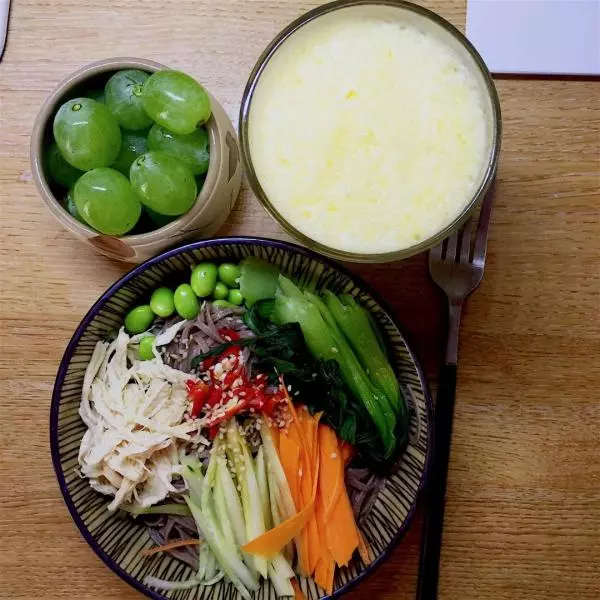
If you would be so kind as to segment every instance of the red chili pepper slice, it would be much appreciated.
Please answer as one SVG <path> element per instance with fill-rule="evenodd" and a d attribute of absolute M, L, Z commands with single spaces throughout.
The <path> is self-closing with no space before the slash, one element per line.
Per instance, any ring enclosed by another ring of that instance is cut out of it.
<path fill-rule="evenodd" d="M 191 415 L 195 417 L 199 414 L 202 407 L 203 407 L 210 392 L 210 387 L 202 382 L 198 381 L 189 380 L 185 383 L 188 390 L 188 396 L 192 403 Z"/>

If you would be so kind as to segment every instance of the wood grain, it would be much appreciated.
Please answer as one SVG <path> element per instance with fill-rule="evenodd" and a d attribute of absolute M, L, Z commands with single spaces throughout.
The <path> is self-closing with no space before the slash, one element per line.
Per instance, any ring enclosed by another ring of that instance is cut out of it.
<path fill-rule="evenodd" d="M 600 224 L 600 82 L 503 78 L 498 83 L 506 126 L 485 280 L 468 304 L 463 323 L 456 420 L 448 493 L 440 597 L 444 600 L 596 600 L 600 590 L 600 359 Z M 62 502 L 52 470 L 48 446 L 48 410 L 54 376 L 65 345 L 81 317 L 101 292 L 127 269 L 101 257 L 62 231 L 44 208 L 31 180 L 28 153 L 29 136 L 35 114 L 52 87 L 71 71 L 92 60 L 119 55 L 140 56 L 170 64 L 196 76 L 216 94 L 235 121 L 246 77 L 263 47 L 287 22 L 318 2 L 271 0 L 170 0 L 138 2 L 115 0 L 14 0 L 6 53 L 0 65 L 0 133 L 1 288 L 0 337 L 3 353 L 0 368 L 0 597 L 10 599 L 134 599 L 140 596 L 106 569 L 78 534 Z M 443 302 L 427 277 L 425 255 L 394 265 L 354 268 L 388 300 L 406 329 L 433 380 L 443 336 Z M 388 562 L 347 598 L 413 599 L 417 572 L 420 517 Z M 245 188 L 224 232 L 286 237 Z M 462 28 L 465 14 L 465 0 L 432 1 L 425 3 Z"/>

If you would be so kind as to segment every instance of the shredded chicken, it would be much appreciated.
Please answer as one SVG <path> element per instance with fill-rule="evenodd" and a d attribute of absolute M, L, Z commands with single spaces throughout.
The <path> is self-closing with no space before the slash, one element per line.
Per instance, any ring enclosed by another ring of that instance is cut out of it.
<path fill-rule="evenodd" d="M 88 428 L 81 442 L 79 457 L 81 474 L 89 478 L 92 487 L 103 494 L 115 496 L 109 505 L 109 510 L 115 510 L 124 503 L 139 507 L 147 507 L 161 501 L 171 492 L 177 491 L 171 480 L 180 474 L 180 458 L 193 435 L 198 432 L 198 424 L 183 419 L 188 406 L 186 381 L 195 377 L 165 365 L 157 351 L 153 360 L 139 361 L 129 345 L 138 341 L 129 337 L 122 328 L 113 343 L 98 341 L 84 377 L 80 415 Z M 177 329 L 168 332 L 174 335 Z"/>

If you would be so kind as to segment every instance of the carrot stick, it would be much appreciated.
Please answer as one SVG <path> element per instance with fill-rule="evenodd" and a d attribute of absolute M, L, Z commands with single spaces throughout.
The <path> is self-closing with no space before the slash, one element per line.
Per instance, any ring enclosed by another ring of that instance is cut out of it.
<path fill-rule="evenodd" d="M 191 538 L 189 539 L 177 540 L 166 544 L 142 551 L 141 555 L 146 557 L 154 555 L 161 552 L 164 552 L 181 547 L 187 546 L 198 545 L 201 543 L 199 539 Z"/>
<path fill-rule="evenodd" d="M 319 536 L 321 556 L 320 560 L 315 568 L 314 577 L 315 582 L 324 590 L 330 594 L 329 586 L 330 578 L 330 570 L 332 573 L 335 569 L 335 565 L 327 544 L 325 513 L 322 492 L 322 478 L 320 478 L 319 487 L 319 492 L 317 496 L 317 502 L 315 508 L 315 514 Z"/>
<path fill-rule="evenodd" d="M 313 430 L 312 435 L 314 445 L 313 446 L 313 454 L 311 458 L 313 466 L 317 460 L 319 447 L 318 432 L 318 426 L 321 418 L 323 414 L 323 411 L 321 411 L 314 414 L 312 421 L 312 426 Z"/>
<path fill-rule="evenodd" d="M 329 562 L 324 559 L 320 559 L 315 569 L 314 573 L 313 578 L 316 584 L 324 590 L 328 589 L 327 588 L 328 578 Z"/>
<path fill-rule="evenodd" d="M 286 433 L 282 433 L 280 437 L 281 455 L 281 459 L 283 464 L 285 448 L 287 443 L 285 439 L 289 439 L 289 443 L 295 445 L 298 449 L 298 459 L 295 471 L 288 476 L 286 470 L 286 477 L 293 477 L 293 485 L 290 483 L 290 488 L 294 487 L 295 491 L 293 496 L 297 509 L 300 510 L 310 502 L 312 486 L 310 465 L 307 464 L 306 455 L 303 449 L 306 443 L 301 427 L 291 422 Z M 299 566 L 301 573 L 308 576 L 310 566 L 308 533 L 305 527 L 299 533 L 297 544 Z"/>
<path fill-rule="evenodd" d="M 307 600 L 306 596 L 300 587 L 300 586 L 298 582 L 295 578 L 290 581 L 294 590 L 294 600 Z"/>
<path fill-rule="evenodd" d="M 298 511 L 302 505 L 300 496 L 299 481 L 300 457 L 300 447 L 291 437 L 281 434 L 279 442 L 279 455 L 282 466 L 288 482 L 293 500 Z"/>
<path fill-rule="evenodd" d="M 321 558 L 321 548 L 319 532 L 317 524 L 316 516 L 314 513 L 308 524 L 306 529 L 308 541 L 308 551 L 309 573 L 313 573 L 317 565 Z M 313 417 L 306 411 L 305 422 L 305 427 L 307 434 L 308 442 L 310 445 L 310 456 L 311 472 L 315 472 L 315 466 L 318 455 L 318 436 L 317 432 L 318 424 L 321 414 L 318 414 Z"/>
<path fill-rule="evenodd" d="M 300 511 L 276 527 L 271 529 L 242 546 L 242 551 L 251 554 L 258 554 L 269 558 L 273 556 L 283 549 L 290 541 L 300 533 L 307 523 L 314 510 L 314 502 L 311 502 Z"/>
<path fill-rule="evenodd" d="M 340 448 L 343 460 L 346 467 L 355 454 L 355 450 L 353 446 L 346 441 L 341 441 Z"/>
<path fill-rule="evenodd" d="M 327 526 L 328 546 L 336 563 L 340 566 L 346 566 L 350 560 L 359 543 L 357 531 L 351 506 L 345 486 L 343 486 L 336 505 L 327 522 Z"/>
<path fill-rule="evenodd" d="M 331 595 L 333 591 L 333 587 L 335 571 L 336 566 L 334 561 L 332 560 L 329 565 L 327 576 L 326 586 L 326 590 L 329 595 Z"/>
<path fill-rule="evenodd" d="M 320 424 L 319 429 L 320 459 L 321 463 L 321 489 L 325 507 L 325 519 L 327 544 L 333 558 L 338 565 L 347 565 L 358 545 L 358 538 L 354 518 L 344 482 L 344 465 L 336 434 L 330 427 Z"/>
<path fill-rule="evenodd" d="M 336 434 L 331 428 L 325 425 L 320 425 L 318 429 L 319 445 L 319 449 L 321 460 L 321 474 L 320 489 L 322 493 L 324 508 L 324 519 L 327 521 L 336 505 L 340 494 L 344 486 L 343 475 L 343 467 Z"/>
<path fill-rule="evenodd" d="M 357 533 L 359 542 L 358 546 L 358 550 L 359 554 L 365 565 L 365 566 L 369 566 L 372 562 L 372 560 L 369 547 L 366 542 L 359 528 L 357 526 Z"/>
<path fill-rule="evenodd" d="M 288 432 L 294 429 L 294 424 L 297 429 L 302 445 L 302 449 L 306 457 L 311 456 L 310 455 L 306 440 L 304 435 L 302 435 L 304 431 L 295 408 L 285 386 L 283 387 L 288 406 L 289 411 L 292 416 L 292 422 L 288 427 Z"/>
<path fill-rule="evenodd" d="M 301 448 L 301 472 L 299 479 L 300 497 L 304 506 L 308 504 L 313 496 L 312 489 L 316 489 L 317 479 L 316 470 L 311 460 L 313 453 L 311 439 L 311 434 L 307 432 L 312 426 L 312 418 L 308 410 L 304 407 L 297 411 L 287 391 L 285 384 L 281 378 L 282 387 L 292 419 L 286 434 L 299 443 Z M 315 529 L 314 525 L 309 525 L 300 532 L 301 546 L 298 550 L 298 560 L 300 571 L 305 575 L 310 576 L 315 563 L 314 543 Z"/>

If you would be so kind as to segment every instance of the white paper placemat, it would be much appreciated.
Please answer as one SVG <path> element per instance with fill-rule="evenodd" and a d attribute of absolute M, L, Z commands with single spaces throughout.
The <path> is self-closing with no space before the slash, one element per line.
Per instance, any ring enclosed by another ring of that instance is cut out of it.
<path fill-rule="evenodd" d="M 468 0 L 466 35 L 480 53 L 492 73 L 592 75 L 600 75 L 600 0 Z"/>

